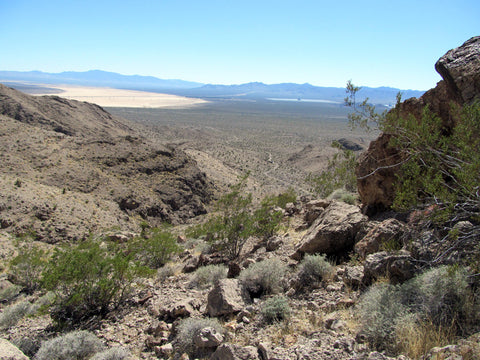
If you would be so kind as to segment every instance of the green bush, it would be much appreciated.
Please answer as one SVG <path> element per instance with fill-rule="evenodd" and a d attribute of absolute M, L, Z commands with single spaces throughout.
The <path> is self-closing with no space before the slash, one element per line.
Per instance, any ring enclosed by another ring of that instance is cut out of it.
<path fill-rule="evenodd" d="M 298 277 L 302 287 L 308 287 L 316 284 L 323 280 L 331 277 L 333 273 L 333 267 L 326 259 L 326 255 L 306 255 L 300 264 L 298 270 Z"/>
<path fill-rule="evenodd" d="M 158 269 L 168 262 L 174 254 L 178 253 L 183 249 L 177 243 L 176 238 L 173 234 L 163 229 L 155 228 L 143 231 L 144 235 L 135 239 L 130 245 L 130 250 L 134 252 L 138 261 L 144 265 L 154 269 Z"/>
<path fill-rule="evenodd" d="M 43 342 L 35 357 L 35 360 L 70 360 L 74 359 L 79 360 L 89 359 L 94 354 L 102 350 L 103 350 L 103 344 L 95 335 L 87 331 L 74 331 L 47 341 Z"/>
<path fill-rule="evenodd" d="M 475 303 L 473 290 L 468 286 L 468 274 L 461 268 L 441 266 L 427 271 L 413 279 L 401 285 L 395 286 L 388 284 L 373 285 L 361 298 L 357 306 L 357 313 L 359 314 L 362 331 L 366 336 L 372 346 L 380 350 L 397 351 L 405 341 L 402 337 L 407 328 L 425 329 L 425 324 L 429 324 L 430 330 L 435 329 L 437 334 L 441 334 L 446 330 L 461 335 L 477 323 L 479 319 L 478 307 Z"/>
<path fill-rule="evenodd" d="M 41 276 L 47 265 L 48 261 L 48 253 L 39 247 L 29 244 L 25 244 L 19 248 L 19 252 L 17 256 L 11 260 L 9 271 L 9 281 L 22 287 L 23 291 L 30 294 L 34 292 L 40 285 Z"/>
<path fill-rule="evenodd" d="M 282 291 L 284 287 L 284 279 L 287 272 L 287 265 L 277 258 L 272 258 L 252 264 L 240 273 L 239 278 L 248 292 L 254 297 L 259 297 L 265 294 L 273 294 Z"/>
<path fill-rule="evenodd" d="M 247 176 L 244 176 L 238 183 L 231 187 L 231 191 L 219 199 L 217 206 L 219 214 L 209 219 L 206 223 L 192 227 L 186 232 L 187 236 L 198 238 L 204 236 L 210 240 L 213 250 L 222 252 L 230 259 L 234 259 L 239 256 L 248 238 L 253 236 L 265 238 L 271 237 L 278 230 L 282 217 L 282 212 L 273 210 L 274 205 L 285 200 L 273 197 L 264 199 L 261 204 L 256 210 L 252 205 L 252 194 L 245 192 Z"/>
<path fill-rule="evenodd" d="M 56 249 L 45 272 L 42 283 L 45 288 L 54 292 L 56 296 L 53 309 L 51 315 L 58 326 L 71 326 L 94 316 L 105 316 L 112 306 L 119 306 L 128 296 L 131 282 L 135 276 L 145 274 L 145 269 L 133 261 L 135 254 L 126 252 L 119 248 L 117 244 L 97 241 L 91 239 L 85 241 L 78 245 Z"/>
<path fill-rule="evenodd" d="M 203 288 L 211 286 L 215 284 L 219 280 L 227 277 L 228 269 L 225 265 L 208 265 L 200 267 L 196 270 L 190 283 L 193 286 Z"/>
<path fill-rule="evenodd" d="M 261 308 L 261 314 L 265 322 L 270 324 L 271 323 L 285 320 L 289 319 L 291 313 L 291 309 L 288 302 L 287 298 L 280 295 L 278 295 L 271 298 L 267 299 L 264 303 Z"/>
<path fill-rule="evenodd" d="M 326 169 L 319 175 L 310 174 L 307 178 L 307 182 L 311 184 L 313 191 L 322 197 L 327 197 L 333 193 L 336 189 L 342 189 L 347 192 L 355 193 L 357 189 L 357 179 L 355 174 L 356 160 L 356 156 L 354 151 L 342 149 L 338 143 L 334 142 L 331 146 L 340 150 L 329 161 Z"/>
<path fill-rule="evenodd" d="M 178 326 L 178 330 L 175 341 L 175 345 L 178 353 L 186 353 L 191 356 L 195 356 L 199 355 L 198 350 L 194 343 L 194 336 L 202 329 L 207 327 L 211 327 L 215 329 L 218 333 L 223 334 L 224 330 L 222 326 L 216 318 L 186 318 L 180 322 Z"/>

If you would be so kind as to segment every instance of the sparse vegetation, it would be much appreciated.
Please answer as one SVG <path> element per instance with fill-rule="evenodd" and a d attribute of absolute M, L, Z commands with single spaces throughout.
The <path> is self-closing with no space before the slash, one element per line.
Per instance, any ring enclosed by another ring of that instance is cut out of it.
<path fill-rule="evenodd" d="M 261 314 L 264 321 L 269 324 L 275 322 L 286 320 L 288 320 L 291 314 L 291 310 L 290 306 L 286 297 L 282 295 L 276 295 L 270 298 L 265 301 L 261 308 Z"/>
<path fill-rule="evenodd" d="M 104 347 L 101 341 L 93 334 L 87 331 L 82 330 L 80 331 L 74 331 L 47 341 L 43 342 L 35 357 L 35 360 L 67 360 L 74 359 L 81 360 L 88 359 L 97 352 L 101 351 Z"/>
<path fill-rule="evenodd" d="M 419 349 L 425 352 L 431 347 L 444 345 L 452 340 L 454 336 L 462 334 L 478 321 L 478 305 L 474 300 L 474 293 L 468 283 L 468 275 L 464 269 L 456 267 L 448 267 L 444 266 L 429 270 L 413 279 L 399 286 L 394 286 L 387 283 L 374 285 L 363 295 L 357 308 L 362 326 L 362 333 L 366 335 L 370 343 L 374 348 L 396 352 L 414 353 L 418 355 Z M 404 336 L 414 334 L 422 334 L 411 342 Z M 429 331 L 421 332 L 428 327 Z"/>
<path fill-rule="evenodd" d="M 190 285 L 202 288 L 208 287 L 213 285 L 219 280 L 227 277 L 228 269 L 225 265 L 206 265 L 208 266 L 203 266 L 197 269 L 193 275 L 192 280 L 190 281 Z"/>
<path fill-rule="evenodd" d="M 277 258 L 272 258 L 252 264 L 240 273 L 239 278 L 249 293 L 255 297 L 259 297 L 265 294 L 272 294 L 280 292 L 284 287 L 284 283 L 287 272 L 287 265 Z"/>
<path fill-rule="evenodd" d="M 10 328 L 15 325 L 16 325 L 19 320 L 32 312 L 32 304 L 28 301 L 25 300 L 18 302 L 7 307 L 4 310 L 0 315 L 0 329 L 6 329 Z"/>
<path fill-rule="evenodd" d="M 333 267 L 327 260 L 325 255 L 309 255 L 307 254 L 301 262 L 298 268 L 298 277 L 302 287 L 307 288 L 315 285 L 324 280 L 330 279 L 333 275 Z"/>

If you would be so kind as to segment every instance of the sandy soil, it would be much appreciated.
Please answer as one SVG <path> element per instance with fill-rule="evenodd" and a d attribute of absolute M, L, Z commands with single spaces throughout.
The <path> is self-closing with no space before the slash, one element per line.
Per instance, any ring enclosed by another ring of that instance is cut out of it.
<path fill-rule="evenodd" d="M 208 102 L 200 99 L 157 93 L 99 87 L 88 87 L 68 85 L 48 85 L 49 88 L 55 88 L 59 90 L 58 96 L 71 99 L 93 103 L 105 107 L 122 107 L 145 108 L 155 108 L 170 107 L 183 108 Z M 46 93 L 38 93 L 37 95 L 53 95 Z"/>

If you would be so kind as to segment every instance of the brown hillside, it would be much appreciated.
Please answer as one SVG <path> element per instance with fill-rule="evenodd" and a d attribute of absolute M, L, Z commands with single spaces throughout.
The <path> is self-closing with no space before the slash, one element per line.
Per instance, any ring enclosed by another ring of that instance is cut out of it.
<path fill-rule="evenodd" d="M 165 221 L 176 223 L 205 212 L 204 204 L 211 200 L 212 186 L 193 160 L 180 150 L 155 143 L 139 134 L 127 120 L 113 116 L 97 105 L 52 96 L 32 97 L 0 84 L 0 164 L 2 171 L 0 182 L 0 217 L 1 227 L 17 234 L 34 233 L 38 239 L 49 242 L 83 238 L 91 232 L 116 227 L 135 229 L 141 219 L 147 219 L 153 223 Z"/>

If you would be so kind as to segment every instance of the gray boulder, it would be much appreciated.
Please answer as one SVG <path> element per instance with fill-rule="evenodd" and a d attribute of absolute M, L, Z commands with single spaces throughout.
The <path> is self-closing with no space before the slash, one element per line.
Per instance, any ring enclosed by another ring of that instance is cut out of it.
<path fill-rule="evenodd" d="M 233 344 L 225 343 L 218 347 L 216 351 L 211 355 L 210 360 L 259 360 L 258 352 L 257 348 L 252 346 L 241 346 Z"/>
<path fill-rule="evenodd" d="M 29 360 L 29 359 L 25 354 L 14 345 L 7 340 L 5 339 L 1 339 L 0 337 L 0 360 Z"/>
<path fill-rule="evenodd" d="M 364 283 L 369 284 L 373 280 L 383 277 L 387 277 L 393 284 L 401 283 L 412 278 L 415 274 L 417 269 L 416 268 L 414 260 L 408 251 L 400 251 L 393 253 L 384 251 L 373 254 L 367 256 L 364 266 Z"/>
<path fill-rule="evenodd" d="M 362 214 L 359 207 L 341 202 L 331 202 L 314 222 L 308 231 L 297 246 L 292 258 L 299 261 L 305 253 L 311 254 L 320 253 L 330 255 L 334 255 L 343 253 L 353 248 L 357 234 L 367 222 L 368 218 Z"/>
<path fill-rule="evenodd" d="M 231 314 L 239 312 L 245 307 L 248 300 L 248 297 L 238 279 L 221 279 L 215 286 L 208 295 L 207 306 L 207 311 L 209 315 L 213 317 Z"/>

